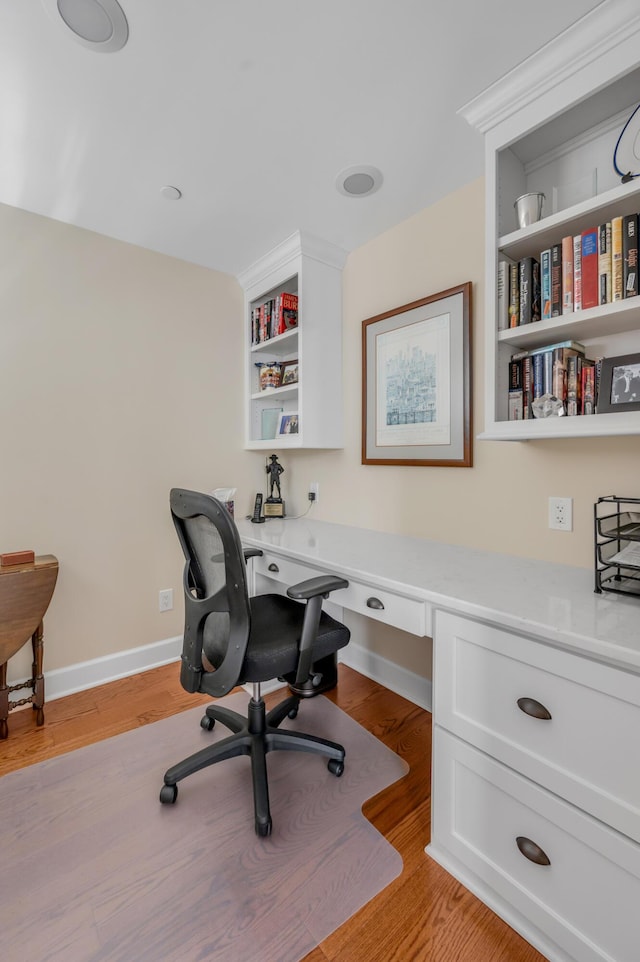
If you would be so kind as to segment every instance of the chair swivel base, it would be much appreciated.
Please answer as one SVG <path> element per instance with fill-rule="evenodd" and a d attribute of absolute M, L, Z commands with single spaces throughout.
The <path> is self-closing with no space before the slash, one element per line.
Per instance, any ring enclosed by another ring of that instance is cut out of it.
<path fill-rule="evenodd" d="M 189 775 L 225 759 L 248 754 L 251 759 L 254 801 L 255 831 L 258 836 L 269 836 L 272 830 L 267 777 L 266 756 L 270 751 L 287 750 L 310 752 L 328 757 L 328 770 L 337 777 L 343 775 L 345 751 L 341 745 L 312 735 L 277 728 L 285 717 L 296 718 L 300 699 L 296 694 L 277 704 L 267 715 L 264 700 L 250 699 L 247 717 L 216 704 L 209 705 L 200 723 L 203 728 L 210 731 L 218 720 L 233 733 L 229 736 L 195 753 L 168 769 L 164 776 L 164 784 L 160 792 L 160 803 L 174 804 L 178 794 L 177 783 Z"/>

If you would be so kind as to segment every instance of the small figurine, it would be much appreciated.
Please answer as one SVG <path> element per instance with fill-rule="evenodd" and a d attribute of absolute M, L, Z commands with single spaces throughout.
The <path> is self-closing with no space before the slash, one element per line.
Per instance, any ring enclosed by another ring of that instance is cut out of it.
<path fill-rule="evenodd" d="M 266 465 L 266 471 L 269 476 L 270 490 L 269 501 L 281 501 L 281 494 L 280 475 L 284 472 L 284 468 L 279 463 L 276 454 L 272 454 L 270 457 L 271 464 Z M 274 487 L 277 491 L 277 496 L 274 498 Z"/>

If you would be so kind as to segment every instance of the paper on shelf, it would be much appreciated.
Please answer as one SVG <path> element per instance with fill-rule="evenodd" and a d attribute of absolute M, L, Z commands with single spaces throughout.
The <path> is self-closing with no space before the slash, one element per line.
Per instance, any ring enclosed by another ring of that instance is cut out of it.
<path fill-rule="evenodd" d="M 634 542 L 623 549 L 614 555 L 608 560 L 607 564 L 617 564 L 632 565 L 640 567 L 640 542 Z"/>

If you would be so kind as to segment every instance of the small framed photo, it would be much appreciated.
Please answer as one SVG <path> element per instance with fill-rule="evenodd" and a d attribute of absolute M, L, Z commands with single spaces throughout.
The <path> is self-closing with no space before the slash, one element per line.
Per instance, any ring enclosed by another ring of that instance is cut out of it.
<path fill-rule="evenodd" d="M 298 361 L 296 358 L 295 360 L 285 361 L 281 363 L 280 377 L 279 386 L 282 387 L 299 383 L 298 382 Z"/>
<path fill-rule="evenodd" d="M 299 433 L 299 418 L 297 413 L 281 414 L 278 432 L 278 437 L 285 437 Z"/>
<path fill-rule="evenodd" d="M 602 362 L 597 408 L 597 413 L 612 413 L 640 411 L 640 353 L 604 358 Z"/>

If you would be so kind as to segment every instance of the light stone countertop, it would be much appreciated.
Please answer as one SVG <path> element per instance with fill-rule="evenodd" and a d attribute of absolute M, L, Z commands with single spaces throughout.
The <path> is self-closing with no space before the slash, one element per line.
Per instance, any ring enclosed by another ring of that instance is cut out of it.
<path fill-rule="evenodd" d="M 609 592 L 594 593 L 594 570 L 545 562 L 422 539 L 302 518 L 298 519 L 271 519 L 260 525 L 241 519 L 237 524 L 243 544 L 267 549 L 286 558 L 317 566 L 354 581 L 369 583 L 429 603 L 434 607 L 485 620 L 629 670 L 640 673 L 640 597 L 625 596 Z"/>

